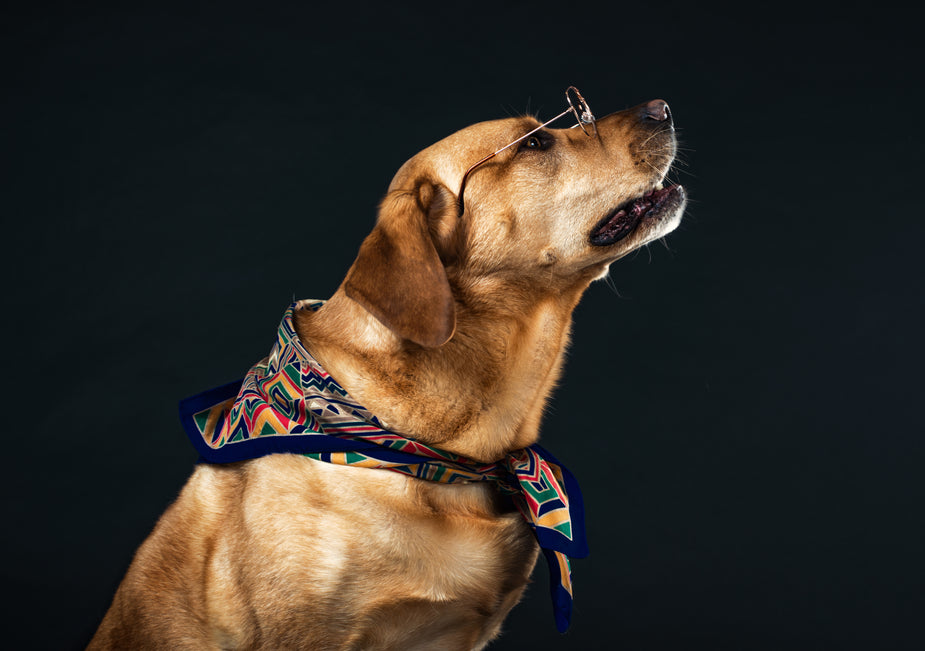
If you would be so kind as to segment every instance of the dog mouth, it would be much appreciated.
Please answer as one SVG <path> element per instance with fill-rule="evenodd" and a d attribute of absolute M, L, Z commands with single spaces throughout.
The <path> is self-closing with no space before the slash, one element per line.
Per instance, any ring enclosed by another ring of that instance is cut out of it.
<path fill-rule="evenodd" d="M 589 239 L 592 246 L 609 246 L 623 239 L 632 233 L 643 220 L 657 220 L 672 213 L 683 204 L 685 197 L 684 187 L 677 185 L 671 185 L 662 188 L 660 184 L 640 197 L 626 202 L 600 220 L 592 230 Z"/>

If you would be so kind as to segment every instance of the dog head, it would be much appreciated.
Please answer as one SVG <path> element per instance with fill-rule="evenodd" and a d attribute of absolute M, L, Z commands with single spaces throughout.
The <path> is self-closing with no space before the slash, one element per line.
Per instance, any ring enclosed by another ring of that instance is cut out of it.
<path fill-rule="evenodd" d="M 457 308 L 473 285 L 539 287 L 549 293 L 587 284 L 605 274 L 611 262 L 673 230 L 679 224 L 686 200 L 682 186 L 662 186 L 676 153 L 676 142 L 671 114 L 665 101 L 657 100 L 598 119 L 589 134 L 578 128 L 542 128 L 470 170 L 475 163 L 540 126 L 536 118 L 522 117 L 478 123 L 449 136 L 417 154 L 398 170 L 380 207 L 377 225 L 365 241 L 344 283 L 345 292 L 401 338 L 429 348 L 441 346 L 454 335 Z"/>

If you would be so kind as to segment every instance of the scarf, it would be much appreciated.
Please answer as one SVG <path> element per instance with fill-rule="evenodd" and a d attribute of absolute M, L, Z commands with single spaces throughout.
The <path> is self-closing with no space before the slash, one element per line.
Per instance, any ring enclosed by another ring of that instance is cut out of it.
<path fill-rule="evenodd" d="M 329 463 L 370 468 L 386 469 L 424 480 L 445 483 L 488 481 L 509 496 L 533 531 L 549 566 L 550 590 L 557 629 L 565 633 L 571 620 L 572 590 L 569 556 L 582 558 L 588 555 L 584 534 L 584 516 L 580 490 L 573 475 L 539 444 L 512 452 L 494 463 L 479 463 L 386 430 L 373 414 L 353 400 L 305 349 L 294 330 L 293 315 L 299 309 L 317 310 L 324 301 L 305 300 L 292 303 L 285 313 L 269 356 L 252 367 L 244 378 L 180 401 L 180 419 L 203 463 L 231 463 L 274 453 L 293 453 Z"/>

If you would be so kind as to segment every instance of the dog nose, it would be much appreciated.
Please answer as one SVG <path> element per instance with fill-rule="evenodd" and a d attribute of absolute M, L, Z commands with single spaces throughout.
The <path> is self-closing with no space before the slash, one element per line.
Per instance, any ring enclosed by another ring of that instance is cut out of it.
<path fill-rule="evenodd" d="M 645 118 L 657 121 L 671 121 L 671 115 L 666 101 L 660 99 L 656 99 L 649 102 L 643 106 L 643 113 Z"/>

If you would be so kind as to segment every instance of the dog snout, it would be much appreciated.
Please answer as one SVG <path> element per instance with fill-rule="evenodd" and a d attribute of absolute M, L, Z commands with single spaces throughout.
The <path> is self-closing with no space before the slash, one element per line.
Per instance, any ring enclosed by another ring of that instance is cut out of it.
<path fill-rule="evenodd" d="M 660 99 L 655 99 L 640 106 L 640 117 L 644 120 L 649 120 L 659 122 L 665 122 L 671 125 L 672 121 L 671 113 L 667 101 Z"/>

